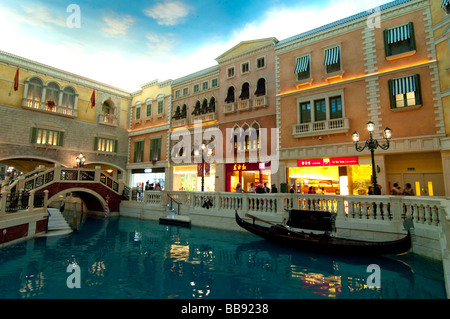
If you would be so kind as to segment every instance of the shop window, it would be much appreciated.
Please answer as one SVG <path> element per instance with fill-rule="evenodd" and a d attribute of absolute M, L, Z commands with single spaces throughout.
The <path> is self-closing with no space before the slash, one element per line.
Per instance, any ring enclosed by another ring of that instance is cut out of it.
<path fill-rule="evenodd" d="M 384 30 L 384 36 L 385 52 L 386 58 L 409 52 L 416 50 L 415 38 L 414 33 L 414 27 L 412 22 L 404 25 L 389 29 Z"/>
<path fill-rule="evenodd" d="M 420 83 L 420 77 L 417 73 L 416 75 L 394 79 L 388 81 L 390 96 L 391 109 L 401 109 L 406 107 L 419 106 L 422 104 L 421 96 Z"/>
<path fill-rule="evenodd" d="M 144 152 L 144 140 L 140 140 L 142 141 L 136 141 L 134 144 L 134 163 L 138 163 L 143 162 Z"/>

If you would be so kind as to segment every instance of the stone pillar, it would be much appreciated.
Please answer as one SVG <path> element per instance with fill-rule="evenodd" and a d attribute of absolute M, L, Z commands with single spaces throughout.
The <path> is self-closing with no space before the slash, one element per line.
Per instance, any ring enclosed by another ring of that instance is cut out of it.
<path fill-rule="evenodd" d="M 443 172 L 443 176 L 445 189 L 445 196 L 450 196 L 450 150 L 444 150 L 442 151 L 441 152 L 441 156 Z"/>

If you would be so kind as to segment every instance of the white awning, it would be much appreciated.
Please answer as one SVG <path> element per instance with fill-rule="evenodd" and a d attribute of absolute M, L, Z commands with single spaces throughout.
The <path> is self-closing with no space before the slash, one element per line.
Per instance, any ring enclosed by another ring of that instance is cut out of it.
<path fill-rule="evenodd" d="M 340 47 L 336 47 L 329 49 L 325 50 L 325 54 L 324 65 L 326 66 L 338 63 L 339 61 L 339 59 Z"/>
<path fill-rule="evenodd" d="M 388 37 L 387 41 L 389 45 L 390 44 L 405 40 L 410 38 L 411 36 L 410 24 L 407 24 L 388 30 Z"/>
<path fill-rule="evenodd" d="M 401 94 L 405 94 L 409 92 L 413 92 L 416 91 L 416 80 L 414 75 L 397 79 L 394 79 L 392 83 L 393 87 L 393 95 Z"/>
<path fill-rule="evenodd" d="M 304 56 L 299 58 L 297 58 L 296 68 L 295 69 L 295 73 L 299 73 L 303 72 L 307 70 L 309 65 L 309 54 L 308 56 Z"/>

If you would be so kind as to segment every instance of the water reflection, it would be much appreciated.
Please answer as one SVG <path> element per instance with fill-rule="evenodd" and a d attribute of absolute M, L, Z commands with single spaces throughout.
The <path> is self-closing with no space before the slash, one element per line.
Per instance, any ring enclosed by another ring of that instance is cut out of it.
<path fill-rule="evenodd" d="M 249 233 L 228 232 L 194 227 L 190 229 L 173 226 L 163 226 L 153 222 L 122 218 L 105 220 L 88 219 L 78 232 L 69 237 L 54 239 L 48 238 L 34 241 L 33 245 L 19 244 L 4 250 L 0 256 L 0 291 L 5 298 L 198 298 L 256 299 L 339 298 L 446 298 L 441 263 L 426 261 L 418 257 L 402 256 L 398 260 L 384 257 L 350 258 L 294 251 L 259 239 Z M 68 275 L 66 271 L 67 265 L 74 262 L 81 268 L 81 289 L 68 289 L 65 284 Z M 367 286 L 367 267 L 371 264 L 378 264 L 381 270 L 381 289 L 372 289 Z"/>

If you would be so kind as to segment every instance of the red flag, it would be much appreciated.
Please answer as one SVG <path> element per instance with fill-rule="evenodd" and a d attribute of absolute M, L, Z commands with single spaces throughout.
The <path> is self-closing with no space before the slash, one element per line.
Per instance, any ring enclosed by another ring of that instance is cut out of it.
<path fill-rule="evenodd" d="M 95 90 L 93 90 L 90 101 L 91 101 L 91 108 L 92 108 L 94 107 L 96 102 L 95 101 Z"/>
<path fill-rule="evenodd" d="M 17 68 L 17 69 L 14 80 L 14 91 L 17 91 L 19 86 L 19 68 Z"/>

